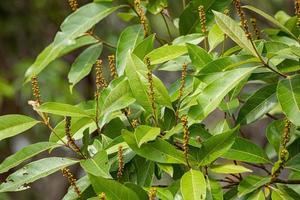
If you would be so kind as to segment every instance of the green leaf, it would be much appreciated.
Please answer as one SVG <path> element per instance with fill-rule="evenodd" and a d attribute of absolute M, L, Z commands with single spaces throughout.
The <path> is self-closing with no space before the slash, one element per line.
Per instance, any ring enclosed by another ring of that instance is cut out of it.
<path fill-rule="evenodd" d="M 239 196 L 243 196 L 250 193 L 255 190 L 270 182 L 271 180 L 271 178 L 269 177 L 262 177 L 254 175 L 249 175 L 241 181 L 238 187 L 238 194 Z"/>
<path fill-rule="evenodd" d="M 258 190 L 257 191 L 252 193 L 248 198 L 250 200 L 265 200 L 265 197 L 264 192 L 260 189 Z"/>
<path fill-rule="evenodd" d="M 201 120 L 203 119 L 209 114 L 217 108 L 225 96 L 244 79 L 249 75 L 251 74 L 251 72 L 256 68 L 239 68 L 241 69 L 237 69 L 229 71 L 224 72 L 224 73 L 221 77 L 214 81 L 203 89 L 199 96 L 198 94 L 197 101 L 198 105 L 192 106 L 190 109 L 188 114 L 191 119 L 197 120 Z"/>
<path fill-rule="evenodd" d="M 249 124 L 259 119 L 265 114 L 275 107 L 277 103 L 276 90 L 277 85 L 273 84 L 264 87 L 255 92 L 252 96 L 250 96 L 241 108 L 238 115 L 237 122 L 238 123 Z"/>
<path fill-rule="evenodd" d="M 246 36 L 245 32 L 242 29 L 234 20 L 224 14 L 214 11 L 213 11 L 215 16 L 215 20 L 220 29 L 235 42 L 241 47 L 244 49 L 248 50 L 253 55 L 256 57 L 257 57 L 256 51 L 252 45 L 250 41 Z"/>
<path fill-rule="evenodd" d="M 151 141 L 155 140 L 158 135 L 160 135 L 160 128 L 152 127 L 144 125 L 141 125 L 136 128 L 134 133 L 136 141 L 138 145 L 138 147 L 141 147 L 141 145 L 150 141 Z"/>
<path fill-rule="evenodd" d="M 300 197 L 300 195 L 295 191 L 287 186 L 283 185 L 277 185 L 278 188 L 272 187 L 272 192 L 271 196 L 272 200 L 292 200 L 299 199 Z"/>
<path fill-rule="evenodd" d="M 146 111 L 151 112 L 152 112 L 151 102 L 148 96 L 148 86 L 147 73 L 147 69 L 144 63 L 137 57 L 133 54 L 130 56 L 128 56 L 127 61 L 126 72 L 131 90 L 136 100 Z M 153 79 L 154 91 L 155 102 L 159 105 L 165 106 L 171 109 L 173 109 L 170 97 L 169 96 L 168 92 L 161 80 L 157 78 L 157 77 L 153 75 Z"/>
<path fill-rule="evenodd" d="M 208 34 L 208 40 L 210 49 L 209 52 L 210 52 L 216 48 L 217 46 L 225 40 L 225 36 L 221 29 L 215 24 L 211 29 Z"/>
<path fill-rule="evenodd" d="M 62 103 L 52 102 L 46 102 L 39 106 L 34 109 L 38 111 L 62 116 L 83 117 L 90 117 L 90 115 L 82 109 L 78 107 L 71 105 Z"/>
<path fill-rule="evenodd" d="M 39 179 L 49 175 L 57 171 L 66 167 L 74 164 L 78 162 L 78 161 L 73 160 L 65 158 L 55 157 L 49 157 L 51 158 L 46 158 L 35 161 L 24 166 L 24 167 L 17 171 L 7 177 L 6 182 L 2 183 L 0 186 L 0 192 L 17 191 L 28 189 L 26 185 Z"/>
<path fill-rule="evenodd" d="M 111 3 L 90 3 L 81 7 L 66 18 L 60 27 L 62 31 L 58 33 L 55 38 L 54 41 L 55 44 L 59 44 L 65 40 L 74 39 L 83 34 L 89 30 L 96 24 L 103 19 L 115 11 L 124 6 L 119 6 L 113 7 L 112 8 Z"/>
<path fill-rule="evenodd" d="M 202 145 L 198 153 L 198 157 L 199 165 L 204 166 L 209 164 L 221 156 L 228 151 L 233 144 L 235 140 L 236 136 L 236 129 L 234 129 L 227 132 L 217 135 L 211 137 L 202 143 Z"/>
<path fill-rule="evenodd" d="M 129 52 L 134 49 L 139 42 L 143 39 L 143 30 L 141 26 L 139 25 L 133 25 L 135 26 L 130 26 L 125 29 L 121 34 L 118 41 L 117 45 L 116 56 L 116 65 L 118 73 L 119 76 L 123 75 L 125 69 L 127 57 Z"/>
<path fill-rule="evenodd" d="M 274 18 L 268 14 L 252 6 L 246 5 L 248 6 L 243 6 L 243 8 L 245 8 L 254 12 L 258 14 L 272 23 L 278 27 L 283 31 L 291 36 L 295 39 L 297 40 L 297 37 L 287 28 L 279 22 Z"/>
<path fill-rule="evenodd" d="M 124 108 L 135 102 L 135 98 L 133 96 L 129 83 L 127 79 L 125 79 L 119 83 L 116 87 L 111 90 L 105 99 L 105 100 L 102 107 L 103 107 L 102 115 L 103 114 L 112 113 L 112 112 L 123 109 Z"/>
<path fill-rule="evenodd" d="M 283 111 L 289 120 L 294 124 L 298 126 L 300 126 L 300 117 L 299 119 L 300 113 L 300 86 L 299 88 L 300 82 L 300 75 L 294 75 L 296 76 L 289 77 L 278 82 L 277 93 L 278 100 L 281 106 Z"/>
<path fill-rule="evenodd" d="M 155 15 L 160 13 L 162 10 L 168 6 L 168 1 L 166 0 L 149 0 L 149 3 L 147 5 L 147 10 L 153 14 Z"/>
<path fill-rule="evenodd" d="M 180 189 L 184 200 L 204 200 L 206 197 L 206 182 L 204 177 L 202 173 L 199 171 L 191 169 L 191 170 L 185 173 L 182 177 L 180 183 Z"/>
<path fill-rule="evenodd" d="M 129 188 L 114 180 L 109 180 L 98 176 L 89 175 L 89 178 L 93 187 L 93 188 L 97 195 L 101 194 L 102 192 L 105 193 L 107 199 L 110 200 L 139 200 L 138 196 L 130 189 Z"/>
<path fill-rule="evenodd" d="M 226 159 L 236 160 L 241 161 L 252 163 L 270 163 L 270 161 L 267 156 L 263 149 L 250 141 L 242 138 L 236 138 L 235 142 L 229 151 L 226 152 L 222 157 Z"/>
<path fill-rule="evenodd" d="M 67 53 L 64 49 L 69 49 L 71 46 L 78 47 L 74 40 L 83 34 L 90 29 L 97 23 L 104 18 L 116 10 L 123 6 L 111 7 L 110 8 L 109 4 L 104 4 L 90 3 L 86 5 L 81 7 L 77 11 L 73 13 L 68 17 L 65 20 L 61 26 L 62 32 L 58 32 L 55 38 L 53 43 L 48 46 L 37 58 L 35 62 L 30 66 L 26 72 L 25 76 L 26 80 L 24 81 L 28 82 L 32 76 L 38 74 L 45 68 L 54 60 L 58 57 L 64 52 Z M 83 46 L 87 43 L 82 43 Z"/>
<path fill-rule="evenodd" d="M 147 54 L 153 50 L 154 42 L 155 38 L 155 34 L 153 34 L 151 35 L 146 38 L 141 42 L 137 45 L 133 51 L 134 54 L 142 60 L 145 56 Z"/>
<path fill-rule="evenodd" d="M 101 43 L 100 43 L 92 46 L 83 51 L 76 59 L 72 65 L 70 71 L 68 75 L 68 79 L 70 84 L 70 89 L 72 92 L 73 87 L 82 79 L 89 74 L 94 64 L 100 55 L 103 47 Z"/>
<path fill-rule="evenodd" d="M 291 158 L 290 159 L 286 164 L 286 168 L 292 170 L 296 172 L 300 172 L 300 155 L 298 151 L 298 154 L 294 156 Z"/>
<path fill-rule="evenodd" d="M 13 114 L 9 114 L 11 115 L 6 115 L 0 116 L 0 141 L 7 138 L 14 136 L 23 132 L 31 128 L 40 122 L 32 118 L 23 115 Z"/>
<path fill-rule="evenodd" d="M 60 56 L 62 56 L 69 53 L 70 52 L 84 46 L 92 44 L 99 42 L 99 40 L 98 40 L 94 37 L 90 35 L 84 35 L 76 39 L 74 44 L 66 46 L 60 53 Z"/>
<path fill-rule="evenodd" d="M 271 122 L 268 126 L 266 130 L 266 136 L 269 142 L 274 148 L 276 152 L 279 152 L 280 146 L 281 136 L 284 129 L 284 124 L 283 120 L 278 120 Z"/>
<path fill-rule="evenodd" d="M 46 150 L 52 148 L 59 147 L 60 145 L 55 143 L 45 142 L 41 142 L 33 144 L 32 144 L 25 147 L 20 150 L 14 154 L 6 158 L 0 165 L 0 174 L 6 172 L 10 169 L 17 166 L 24 161 Z"/>
<path fill-rule="evenodd" d="M 174 45 L 185 45 L 187 43 L 192 44 L 196 44 L 194 45 L 201 43 L 204 39 L 204 38 L 203 34 L 195 33 L 194 34 L 190 34 L 181 36 L 174 39 L 172 43 Z"/>
<path fill-rule="evenodd" d="M 245 167 L 240 165 L 229 164 L 225 164 L 223 165 L 214 165 L 209 169 L 213 172 L 215 173 L 228 174 L 232 174 L 230 173 L 234 174 L 239 173 L 251 172 L 253 171 Z"/>
<path fill-rule="evenodd" d="M 182 55 L 187 53 L 187 49 L 186 46 L 174 45 L 166 45 L 155 49 L 146 55 L 147 56 L 144 56 L 149 58 L 151 62 L 151 65 L 159 64 L 176 58 Z"/>
<path fill-rule="evenodd" d="M 200 47 L 196 45 L 191 44 L 187 44 L 187 46 L 188 52 L 193 64 L 197 70 L 199 70 L 205 66 L 207 64 L 212 61 L 212 59 L 210 55 L 203 49 Z"/>
<path fill-rule="evenodd" d="M 133 133 L 126 130 L 122 130 L 122 135 L 125 141 L 134 152 L 139 155 L 147 159 L 157 162 L 161 163 L 180 164 L 185 164 L 185 157 L 184 159 L 183 153 L 176 149 L 174 146 L 163 140 L 158 138 L 153 142 L 144 144 L 139 148 Z"/>
<path fill-rule="evenodd" d="M 107 151 L 99 151 L 98 153 L 91 158 L 81 161 L 80 163 L 82 167 L 86 172 L 95 176 L 100 176 L 104 178 L 111 178 L 109 171 L 110 168 L 108 160 L 108 156 L 106 152 Z"/>
<path fill-rule="evenodd" d="M 202 68 L 199 73 L 205 75 L 211 73 L 220 72 L 230 70 L 239 67 L 246 66 L 248 67 L 249 65 L 247 64 L 252 63 L 256 63 L 258 62 L 257 58 L 253 58 L 252 56 L 248 55 L 231 55 L 233 56 L 228 56 L 219 58 L 209 63 Z"/>
<path fill-rule="evenodd" d="M 222 188 L 219 182 L 214 180 L 208 178 L 210 177 L 206 176 L 206 200 L 223 200 L 223 193 Z"/>

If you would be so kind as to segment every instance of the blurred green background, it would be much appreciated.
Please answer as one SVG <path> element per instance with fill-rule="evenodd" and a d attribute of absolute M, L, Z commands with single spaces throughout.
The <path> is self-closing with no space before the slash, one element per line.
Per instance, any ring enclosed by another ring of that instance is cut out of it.
<path fill-rule="evenodd" d="M 0 115 L 15 113 L 28 114 L 35 116 L 27 102 L 31 97 L 31 89 L 29 84 L 23 85 L 24 72 L 30 65 L 38 54 L 51 42 L 61 23 L 66 16 L 71 13 L 67 0 L 0 0 Z M 52 63 L 39 77 L 41 88 L 42 98 L 46 101 L 56 101 L 72 103 L 76 103 L 82 100 L 91 99 L 94 91 L 93 76 L 86 77 L 76 88 L 72 96 L 68 89 L 67 75 L 70 65 L 79 51 Z M 60 199 L 66 191 L 68 187 L 67 181 L 62 177 L 61 173 L 57 173 L 33 184 L 32 189 L 17 193 L 9 194 L 6 197 L 0 193 L 0 200 L 10 199 L 23 200 L 27 199 L 36 200 L 53 200 Z M 40 126 L 26 133 L 10 139 L 0 142 L 0 161 L 25 145 L 42 140 L 47 140 L 49 131 Z M 119 35 L 125 25 L 116 15 L 112 15 L 97 26 L 96 33 L 106 40 L 115 45 Z M 279 10 L 283 10 L 288 14 L 293 15 L 293 0 L 249 0 L 247 1 L 241 1 L 245 4 L 251 4 L 271 14 L 275 14 Z M 181 8 L 181 0 L 168 0 L 173 13 L 177 13 Z M 162 23 L 154 23 L 156 27 L 155 30 L 166 30 Z M 114 50 L 106 47 L 102 57 L 104 58 Z M 0 181 L 4 180 L 8 174 L 0 174 Z M 257 18 L 260 26 L 269 26 Z M 86 0 L 82 0 L 78 3 L 81 5 L 91 1 Z M 80 170 L 72 169 L 77 172 L 76 176 L 80 176 Z M 162 37 L 166 37 L 165 31 L 161 31 Z M 54 152 L 60 154 L 65 152 Z"/>

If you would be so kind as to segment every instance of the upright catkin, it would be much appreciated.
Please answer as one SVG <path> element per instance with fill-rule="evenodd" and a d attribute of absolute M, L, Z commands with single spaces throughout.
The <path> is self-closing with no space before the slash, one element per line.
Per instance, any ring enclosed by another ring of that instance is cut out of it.
<path fill-rule="evenodd" d="M 188 158 L 189 144 L 189 140 L 190 134 L 188 128 L 188 119 L 186 115 L 185 115 L 181 117 L 181 120 L 183 128 L 183 149 L 184 155 L 186 162 L 186 163 L 190 169 L 190 166 Z"/>
<path fill-rule="evenodd" d="M 250 20 L 252 25 L 253 30 L 255 34 L 254 34 L 256 37 L 256 39 L 260 39 L 260 31 L 257 25 L 257 20 L 255 18 L 251 18 Z"/>
<path fill-rule="evenodd" d="M 203 5 L 200 5 L 198 8 L 199 15 L 201 27 L 201 30 L 204 35 L 205 39 L 205 43 L 204 43 L 206 51 L 208 48 L 208 37 L 207 24 L 206 26 L 207 21 L 205 11 L 205 9 Z"/>
<path fill-rule="evenodd" d="M 74 190 L 78 196 L 79 198 L 81 195 L 81 193 L 79 188 L 76 183 L 76 179 L 75 177 L 70 170 L 71 169 L 65 168 L 62 169 L 63 176 L 67 178 L 69 183 L 74 189 Z"/>
<path fill-rule="evenodd" d="M 80 149 L 76 143 L 75 142 L 74 138 L 72 137 L 71 130 L 71 118 L 70 116 L 66 116 L 65 119 L 65 134 L 67 138 L 67 145 L 76 152 L 79 153 L 80 153 Z"/>
<path fill-rule="evenodd" d="M 121 144 L 118 148 L 118 169 L 117 176 L 118 180 L 120 180 L 123 174 L 124 164 L 123 152 L 123 148 Z"/>
<path fill-rule="evenodd" d="M 149 28 L 146 16 L 144 11 L 141 5 L 141 1 L 139 0 L 134 0 L 134 4 L 136 12 L 137 13 L 140 20 L 141 25 L 142 24 L 144 32 L 144 37 L 147 37 L 149 34 Z"/>
<path fill-rule="evenodd" d="M 68 0 L 69 5 L 72 11 L 76 11 L 78 9 L 79 5 L 77 1 L 78 0 Z"/>
<path fill-rule="evenodd" d="M 39 105 L 41 104 L 41 98 L 39 86 L 37 76 L 36 77 L 35 75 L 31 77 L 31 81 L 32 89 L 33 96 L 36 104 Z"/>
<path fill-rule="evenodd" d="M 285 123 L 283 133 L 281 137 L 281 141 L 279 155 L 278 161 L 275 163 L 273 169 L 272 168 L 271 181 L 272 181 L 276 180 L 280 174 L 284 167 L 288 159 L 289 155 L 289 153 L 287 149 L 287 145 L 290 140 L 290 136 L 291 122 L 287 119 L 285 119 Z"/>
<path fill-rule="evenodd" d="M 118 78 L 118 77 L 115 61 L 115 57 L 113 54 L 108 56 L 109 66 L 111 74 L 111 75 L 114 79 Z"/>
<path fill-rule="evenodd" d="M 99 91 L 100 91 L 101 88 L 105 88 L 107 87 L 107 83 L 104 77 L 103 72 L 103 64 L 102 66 L 103 61 L 100 59 L 99 58 L 96 62 L 95 66 L 96 76 L 96 90 Z"/>
<path fill-rule="evenodd" d="M 155 100 L 154 85 L 152 72 L 151 67 L 151 62 L 149 58 L 147 56 L 146 58 L 146 62 L 148 71 L 147 72 L 148 88 L 148 94 L 151 104 L 153 115 L 153 116 L 156 122 L 156 109 Z"/>
<path fill-rule="evenodd" d="M 234 0 L 234 4 L 238 14 L 240 18 L 241 24 L 243 28 L 247 38 L 250 40 L 252 40 L 252 38 L 251 34 L 249 30 L 248 23 L 244 12 L 241 6 L 241 1 L 239 0 Z"/>
<path fill-rule="evenodd" d="M 297 21 L 297 25 L 300 26 L 300 0 L 294 0 L 295 8 L 295 15 L 296 15 L 298 20 Z"/>
<path fill-rule="evenodd" d="M 156 198 L 157 189 L 155 187 L 151 187 L 148 193 L 148 199 L 151 200 L 155 200 Z"/>

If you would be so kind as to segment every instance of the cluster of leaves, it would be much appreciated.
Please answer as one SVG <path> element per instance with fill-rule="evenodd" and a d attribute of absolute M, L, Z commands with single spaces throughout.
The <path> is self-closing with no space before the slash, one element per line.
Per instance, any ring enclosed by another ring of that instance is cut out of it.
<path fill-rule="evenodd" d="M 25 147 L 13 155 L 6 158 L 0 165 L 0 173 L 4 173 L 43 151 L 66 147 L 77 154 L 72 158 L 60 157 L 50 157 L 31 162 L 8 176 L 6 181 L 0 185 L 0 192 L 20 191 L 29 188 L 28 184 L 62 169 L 71 186 L 63 199 L 114 199 L 127 200 L 160 199 L 166 200 L 177 199 L 193 200 L 208 199 L 300 199 L 300 195 L 291 184 L 300 184 L 300 148 L 299 130 L 300 122 L 300 92 L 299 59 L 300 53 L 298 21 L 300 10 L 299 2 L 295 1 L 297 14 L 292 17 L 281 11 L 273 17 L 256 8 L 249 6 L 240 7 L 238 0 L 234 2 L 242 20 L 242 24 L 222 12 L 231 5 L 231 0 L 191 0 L 184 8 L 178 20 L 171 18 L 168 14 L 168 4 L 167 0 L 129 1 L 118 4 L 107 0 L 96 0 L 77 9 L 76 1 L 71 1 L 74 12 L 65 19 L 51 44 L 45 48 L 25 74 L 25 82 L 32 80 L 34 99 L 30 103 L 39 116 L 40 120 L 19 114 L 0 116 L 0 140 L 15 136 L 39 124 L 44 124 L 51 132 L 49 141 L 36 143 Z M 96 98 L 74 105 L 58 102 L 42 102 L 36 76 L 53 61 L 74 50 L 89 45 L 76 59 L 72 65 L 68 77 L 71 91 L 85 77 L 91 73 L 93 65 L 97 62 L 96 85 Z M 112 81 L 107 84 L 102 76 L 99 58 L 103 48 L 110 48 L 109 44 L 97 37 L 92 31 L 93 27 L 110 14 L 117 11 L 124 20 L 141 23 L 128 26 L 120 35 L 115 54 L 116 60 L 111 60 L 111 70 L 114 76 Z M 241 128 L 266 117 L 270 117 L 274 121 L 268 125 L 265 135 L 269 143 L 266 150 L 245 138 Z M 151 15 L 162 15 L 169 31 L 168 23 L 179 29 L 180 35 L 171 41 L 165 41 L 152 31 L 146 16 Z M 274 25 L 275 28 L 264 30 L 262 40 L 257 25 L 253 23 L 253 35 L 249 31 L 243 10 L 250 10 Z M 168 88 L 151 71 L 182 71 L 182 76 Z M 208 130 L 203 122 L 216 108 L 224 112 L 224 119 L 220 120 L 213 129 Z M 86 174 L 77 181 L 67 167 L 78 163 Z M 66 118 L 52 128 L 50 115 L 57 115 Z M 258 84 L 258 89 L 252 95 L 245 87 Z M 225 50 L 225 42 L 231 40 L 237 44 Z M 285 179 L 278 178 L 284 168 L 289 172 Z M 171 180 L 160 180 L 167 175 Z"/>

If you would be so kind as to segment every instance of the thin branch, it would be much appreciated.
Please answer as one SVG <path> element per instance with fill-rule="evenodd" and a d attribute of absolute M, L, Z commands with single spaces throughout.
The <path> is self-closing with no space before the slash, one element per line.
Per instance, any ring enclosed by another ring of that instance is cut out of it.
<path fill-rule="evenodd" d="M 277 179 L 272 182 L 276 183 L 291 184 L 300 184 L 300 180 L 287 180 Z"/>
<path fill-rule="evenodd" d="M 166 26 L 169 37 L 172 42 L 173 39 L 171 33 L 170 28 L 165 17 L 162 10 L 161 12 L 160 12 L 160 13 L 163 19 Z"/>

